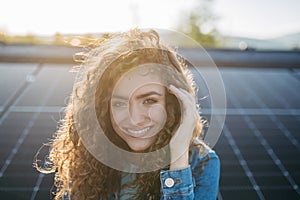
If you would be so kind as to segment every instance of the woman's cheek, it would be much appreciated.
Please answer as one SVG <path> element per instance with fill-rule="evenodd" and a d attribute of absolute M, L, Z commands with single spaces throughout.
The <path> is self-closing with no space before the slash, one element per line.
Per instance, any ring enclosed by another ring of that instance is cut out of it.
<path fill-rule="evenodd" d="M 113 110 L 111 114 L 113 116 L 111 116 L 117 125 L 121 124 L 120 123 L 128 118 L 128 111 L 123 110 L 119 110 L 115 109 L 116 110 Z"/>
<path fill-rule="evenodd" d="M 162 127 L 165 123 L 167 118 L 167 113 L 164 105 L 159 104 L 152 106 L 149 110 L 149 115 L 152 121 L 154 121 L 154 122 L 162 124 Z"/>

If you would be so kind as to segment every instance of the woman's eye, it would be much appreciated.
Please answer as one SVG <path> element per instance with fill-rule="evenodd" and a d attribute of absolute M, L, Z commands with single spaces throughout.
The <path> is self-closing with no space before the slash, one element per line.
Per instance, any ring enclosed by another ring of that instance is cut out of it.
<path fill-rule="evenodd" d="M 148 98 L 150 99 L 146 99 L 143 103 L 144 104 L 148 104 L 149 105 L 157 103 L 158 101 L 154 99 Z"/>
<path fill-rule="evenodd" d="M 127 107 L 127 103 L 123 102 L 113 102 L 112 105 L 113 107 L 122 108 Z"/>

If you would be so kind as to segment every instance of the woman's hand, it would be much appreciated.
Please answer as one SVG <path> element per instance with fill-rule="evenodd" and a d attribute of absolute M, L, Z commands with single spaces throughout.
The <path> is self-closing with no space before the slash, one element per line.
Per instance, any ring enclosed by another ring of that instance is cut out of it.
<path fill-rule="evenodd" d="M 188 153 L 190 142 L 192 138 L 194 130 L 200 117 L 198 111 L 196 103 L 195 97 L 187 91 L 183 89 L 174 87 L 172 84 L 169 88 L 171 93 L 175 95 L 179 101 L 181 106 L 181 110 L 182 114 L 181 123 L 179 127 L 174 135 L 171 139 L 170 143 L 171 159 L 170 170 L 180 169 L 188 166 Z"/>

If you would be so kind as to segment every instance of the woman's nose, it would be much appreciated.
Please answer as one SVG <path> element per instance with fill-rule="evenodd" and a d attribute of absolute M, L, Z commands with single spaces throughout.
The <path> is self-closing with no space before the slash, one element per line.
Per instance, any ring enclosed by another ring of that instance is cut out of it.
<path fill-rule="evenodd" d="M 144 106 L 137 104 L 131 104 L 129 109 L 130 113 L 130 117 L 129 115 L 131 121 L 134 125 L 138 125 L 141 126 L 148 122 L 150 120 L 147 111 L 148 110 L 142 107 Z"/>

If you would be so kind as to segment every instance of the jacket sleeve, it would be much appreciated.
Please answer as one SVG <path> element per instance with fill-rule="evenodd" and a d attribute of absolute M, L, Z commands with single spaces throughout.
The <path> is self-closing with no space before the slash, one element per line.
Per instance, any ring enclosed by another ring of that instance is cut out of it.
<path fill-rule="evenodd" d="M 161 188 L 162 194 L 161 199 L 164 200 L 170 199 L 174 200 L 181 199 L 186 199 L 186 200 L 190 199 L 194 199 L 194 185 L 191 168 L 189 165 L 189 167 L 179 170 L 174 171 L 162 170 L 160 174 L 161 184 Z"/>
<path fill-rule="evenodd" d="M 195 174 L 195 186 L 194 190 L 195 196 L 197 196 L 198 197 L 194 199 L 212 200 L 216 200 L 219 187 L 220 169 L 220 161 L 218 157 L 215 153 L 214 151 L 210 151 L 208 154 L 210 158 L 208 162 L 204 164 L 204 171 L 200 174 L 199 175 Z M 207 160 L 207 155 L 206 158 Z"/>
<path fill-rule="evenodd" d="M 216 200 L 219 185 L 220 167 L 220 161 L 215 152 L 211 150 L 208 154 L 210 158 L 207 163 L 204 164 L 204 171 L 200 173 L 201 166 L 201 162 L 204 162 L 208 158 L 207 154 L 205 157 L 200 157 L 198 154 L 190 159 L 190 165 L 186 168 L 179 170 L 174 171 L 168 170 L 162 170 L 160 174 L 161 186 L 161 190 L 162 194 L 161 199 L 164 200 L 170 199 L 173 200 L 185 199 L 184 200 L 196 199 L 205 200 Z"/>

